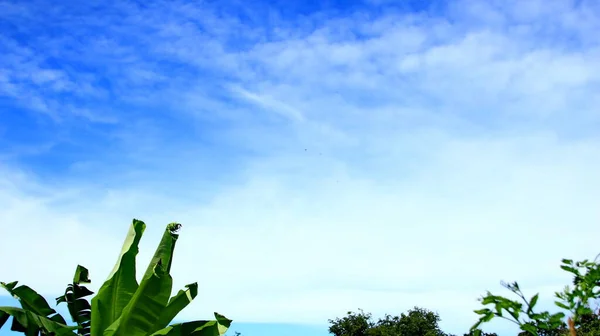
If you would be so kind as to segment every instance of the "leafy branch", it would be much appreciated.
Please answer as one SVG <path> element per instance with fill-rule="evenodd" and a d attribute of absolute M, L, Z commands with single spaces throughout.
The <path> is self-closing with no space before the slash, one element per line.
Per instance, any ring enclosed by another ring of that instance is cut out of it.
<path fill-rule="evenodd" d="M 501 285 L 508 289 L 518 296 L 525 304 L 526 309 L 524 309 L 524 304 L 516 300 L 511 300 L 502 296 L 494 295 L 488 291 L 486 296 L 480 299 L 483 305 L 493 305 L 495 309 L 486 308 L 474 311 L 476 314 L 481 315 L 480 320 L 470 329 L 475 336 L 481 336 L 481 330 L 477 328 L 482 324 L 490 321 L 495 317 L 500 317 L 518 325 L 520 329 L 536 336 L 540 336 L 539 330 L 552 331 L 564 326 L 563 318 L 566 317 L 564 313 L 551 314 L 546 311 L 537 313 L 533 311 L 540 294 L 536 294 L 528 301 L 522 292 L 517 282 L 514 282 L 509 284 L 502 282 Z M 529 320 L 524 319 L 525 315 Z"/>
<path fill-rule="evenodd" d="M 574 277 L 572 290 L 568 285 L 562 292 L 556 292 L 555 296 L 562 301 L 554 301 L 557 306 L 572 312 L 575 325 L 580 326 L 583 317 L 594 313 L 590 306 L 590 301 L 600 297 L 600 264 L 586 260 L 574 263 L 571 259 L 563 259 L 560 267 L 567 272 L 572 273 Z"/>
<path fill-rule="evenodd" d="M 487 308 L 475 310 L 475 313 L 481 316 L 478 321 L 470 330 L 476 336 L 481 336 L 481 330 L 477 328 L 482 324 L 490 321 L 497 316 L 510 321 L 518 325 L 523 331 L 535 336 L 558 335 L 564 333 L 566 329 L 563 319 L 566 315 L 562 312 L 551 314 L 546 311 L 538 313 L 533 311 L 539 297 L 539 292 L 528 301 L 520 289 L 518 283 L 514 282 L 510 284 L 503 283 L 501 284 L 518 296 L 525 304 L 515 300 L 492 294 L 488 291 L 486 296 L 480 299 L 483 305 L 493 305 L 494 309 Z M 593 322 L 594 313 L 590 306 L 590 301 L 600 298 L 600 266 L 597 262 L 600 253 L 594 261 L 585 260 L 576 262 L 570 259 L 562 259 L 561 269 L 573 274 L 573 288 L 566 286 L 562 292 L 556 292 L 554 296 L 560 300 L 555 302 L 556 306 L 571 312 L 573 316 L 568 319 L 569 328 L 571 335 L 575 335 L 575 327 L 580 327 L 585 323 Z M 528 319 L 521 319 L 524 315 Z"/>

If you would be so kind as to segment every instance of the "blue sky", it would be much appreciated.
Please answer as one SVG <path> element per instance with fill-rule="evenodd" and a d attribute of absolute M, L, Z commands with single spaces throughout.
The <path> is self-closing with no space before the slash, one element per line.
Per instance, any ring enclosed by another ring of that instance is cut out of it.
<path fill-rule="evenodd" d="M 2 260 L 1 281 L 21 280 L 50 298 L 57 297 L 78 263 L 88 267 L 96 289 L 111 269 L 131 219 L 140 218 L 149 224 L 139 257 L 143 265 L 166 224 L 175 220 L 184 224 L 173 269 L 176 287 L 199 280 L 200 297 L 179 316 L 183 319 L 207 318 L 217 310 L 259 334 L 322 336 L 329 320 L 361 307 L 377 316 L 405 311 L 416 305 L 438 311 L 443 329 L 457 334 L 465 331 L 476 320 L 477 298 L 488 290 L 503 292 L 499 280 L 519 280 L 526 293 L 542 292 L 541 304 L 551 308 L 552 294 L 570 281 L 558 267 L 561 258 L 588 259 L 597 254 L 600 187 L 600 36 L 600 3 L 591 0 L 395 1 L 343 1 L 101 1 L 0 1 L 0 255 L 20 257 Z M 493 322 L 488 330 L 513 334 L 510 324 Z M 297 325 L 319 327 L 312 333 Z"/>

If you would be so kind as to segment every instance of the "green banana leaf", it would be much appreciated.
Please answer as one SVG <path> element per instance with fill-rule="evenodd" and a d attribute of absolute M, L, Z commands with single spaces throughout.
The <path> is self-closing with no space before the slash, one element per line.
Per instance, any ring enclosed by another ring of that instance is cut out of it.
<path fill-rule="evenodd" d="M 149 336 L 219 336 L 224 335 L 230 326 L 232 321 L 224 316 L 215 312 L 215 320 L 207 321 L 194 321 L 176 324 L 171 325 L 161 330 L 154 332 Z"/>
<path fill-rule="evenodd" d="M 175 222 L 168 225 L 140 283 L 136 279 L 136 257 L 139 251 L 139 243 L 146 227 L 144 222 L 134 219 L 131 225 L 114 269 L 89 304 L 85 297 L 94 293 L 81 284 L 90 283 L 88 270 L 78 264 L 72 283 L 67 288 L 64 295 L 56 298 L 57 304 L 66 303 L 70 314 L 78 326 L 68 326 L 63 317 L 50 307 L 43 297 L 27 286 L 16 286 L 18 282 L 0 283 L 8 292 L 20 301 L 22 308 L 0 307 L 0 328 L 6 323 L 9 317 L 13 316 L 11 330 L 21 332 L 28 336 L 48 335 L 59 336 L 157 336 L 161 335 L 178 336 L 222 336 L 231 325 L 231 320 L 215 312 L 216 321 L 197 321 L 168 325 L 198 294 L 198 283 L 189 284 L 170 299 L 173 281 L 170 272 L 175 246 L 179 236 L 176 232 L 180 229 L 181 225 Z M 78 335 L 73 331 L 78 329 Z"/>
<path fill-rule="evenodd" d="M 91 307 L 89 302 L 84 297 L 94 294 L 86 287 L 80 284 L 91 282 L 88 269 L 80 265 L 78 265 L 76 269 L 72 284 L 68 285 L 64 295 L 56 298 L 57 305 L 61 303 L 66 303 L 72 319 L 79 326 L 78 335 L 83 336 L 89 336 L 91 331 Z"/>
<path fill-rule="evenodd" d="M 46 300 L 34 290 L 25 285 L 17 286 L 17 281 L 9 283 L 0 282 L 0 286 L 6 290 L 21 303 L 22 309 L 11 307 L 2 307 L 0 315 L 0 329 L 4 324 L 9 316 L 13 316 L 11 330 L 25 333 L 25 335 L 37 336 L 41 332 L 47 333 L 54 331 L 58 336 L 59 332 L 65 335 L 73 335 L 72 331 L 73 327 L 68 327 L 63 317 L 50 307 Z"/>
<path fill-rule="evenodd" d="M 165 272 L 170 274 L 174 251 L 177 240 L 179 236 L 177 233 L 180 229 L 182 225 L 178 223 L 171 223 L 167 225 L 167 226 L 159 244 L 147 268 L 142 280 L 146 278 L 151 276 L 154 271 L 155 265 L 160 261 L 165 267 Z"/>
<path fill-rule="evenodd" d="M 6 290 L 15 298 L 19 301 L 23 309 L 27 311 L 30 311 L 34 314 L 49 318 L 51 320 L 62 324 L 66 324 L 65 319 L 53 309 L 49 305 L 47 301 L 39 294 L 36 291 L 25 285 L 17 286 L 18 281 L 8 283 L 0 282 L 0 287 L 2 287 Z"/>
<path fill-rule="evenodd" d="M 185 286 L 187 290 L 181 290 L 174 296 L 170 299 L 168 304 L 161 312 L 157 320 L 152 327 L 150 331 L 160 330 L 164 328 L 175 318 L 177 314 L 181 311 L 197 296 L 198 292 L 198 283 L 193 283 Z"/>
<path fill-rule="evenodd" d="M 29 310 L 13 307 L 0 307 L 0 330 L 10 316 L 13 316 L 11 330 L 24 333 L 27 336 L 36 336 L 40 333 L 48 334 L 52 334 L 56 336 L 75 336 L 77 335 L 73 330 L 77 328 L 76 326 L 68 326 L 50 319 L 44 316 L 36 314 Z"/>
<path fill-rule="evenodd" d="M 156 322 L 161 311 L 166 305 L 169 299 L 169 294 L 167 286 L 173 283 L 169 276 L 164 271 L 160 262 L 155 269 L 155 273 L 149 278 L 144 279 L 129 304 L 124 310 L 120 318 L 108 328 L 104 332 L 103 336 L 141 336 L 145 335 L 150 331 L 150 327 Z"/>
<path fill-rule="evenodd" d="M 139 287 L 136 277 L 136 257 L 138 253 L 140 240 L 146 227 L 144 222 L 134 219 L 124 243 L 121 253 L 113 270 L 96 295 L 91 301 L 91 309 L 92 313 L 91 326 L 91 336 L 103 336 L 103 332 L 118 319 Z"/>
<path fill-rule="evenodd" d="M 169 272 L 172 261 L 173 253 L 178 237 L 177 231 L 182 225 L 175 223 L 171 223 L 167 227 L 139 287 L 128 304 L 123 311 L 122 316 L 104 332 L 103 336 L 132 336 L 136 335 L 145 336 L 165 327 L 179 311 L 188 304 L 182 299 L 183 295 L 179 293 L 169 300 L 172 289 L 172 278 Z M 173 302 L 172 307 L 168 308 L 169 302 Z M 197 286 L 195 290 L 197 295 Z"/>

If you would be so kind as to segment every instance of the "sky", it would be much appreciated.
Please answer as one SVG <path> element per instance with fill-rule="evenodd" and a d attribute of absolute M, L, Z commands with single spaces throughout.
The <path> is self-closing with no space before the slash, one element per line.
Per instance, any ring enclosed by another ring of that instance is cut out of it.
<path fill-rule="evenodd" d="M 592 259 L 598 254 L 600 207 L 600 39 L 600 2 L 594 0 L 318 1 L 177 1 L 0 1 L 0 280 L 28 284 L 53 302 L 71 279 L 77 263 L 88 267 L 95 291 L 109 275 L 133 217 L 148 223 L 138 259 L 142 273 L 167 223 L 176 221 L 183 224 L 173 263 L 174 291 L 196 280 L 200 286 L 198 298 L 177 317 L 182 320 L 210 318 L 215 310 L 235 320 L 231 330 L 254 335 L 326 336 L 328 320 L 361 308 L 375 316 L 402 313 L 417 305 L 440 313 L 442 330 L 461 335 L 477 320 L 478 298 L 489 291 L 510 296 L 499 281 L 518 281 L 527 296 L 541 292 L 540 307 L 556 312 L 552 296 L 571 280 L 559 267 L 561 258 Z M 517 330 L 507 321 L 497 321 L 482 328 L 508 336 Z M 0 293 L 0 304 L 11 302 L 6 293 Z"/>

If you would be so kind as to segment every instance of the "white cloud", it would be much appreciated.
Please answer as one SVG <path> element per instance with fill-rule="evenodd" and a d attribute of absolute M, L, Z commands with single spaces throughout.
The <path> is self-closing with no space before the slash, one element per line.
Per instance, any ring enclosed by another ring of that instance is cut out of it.
<path fill-rule="evenodd" d="M 576 26 L 576 18 L 590 15 L 575 9 L 537 15 L 533 6 L 515 18 L 517 5 L 503 1 L 504 11 L 483 5 L 468 7 L 457 22 L 423 16 L 390 15 L 371 19 L 358 15 L 345 19 L 312 22 L 318 28 L 302 32 L 279 26 L 280 41 L 255 41 L 249 50 L 232 50 L 218 42 L 231 36 L 226 23 L 203 35 L 193 25 L 168 17 L 148 54 L 165 55 L 198 71 L 210 63 L 230 76 L 213 86 L 239 88 L 232 94 L 213 95 L 201 79 L 175 78 L 159 99 L 190 123 L 200 124 L 215 115 L 232 125 L 215 137 L 221 146 L 235 144 L 236 150 L 253 150 L 253 155 L 219 175 L 231 177 L 227 185 L 203 184 L 216 176 L 201 176 L 197 169 L 213 157 L 196 155 L 194 142 L 160 144 L 160 127 L 147 128 L 142 120 L 119 134 L 127 155 L 160 168 L 148 181 L 135 178 L 139 172 L 132 167 L 126 183 L 101 185 L 100 180 L 84 184 L 43 182 L 14 165 L 3 170 L 0 191 L 0 238 L 0 255 L 12 255 L 17 251 L 32 251 L 3 261 L 1 280 L 17 279 L 54 296 L 69 280 L 77 262 L 89 267 L 96 289 L 111 269 L 132 216 L 149 222 L 140 257 L 142 271 L 165 225 L 174 220 L 184 224 L 172 271 L 178 288 L 194 280 L 200 283 L 200 297 L 181 317 L 190 318 L 217 310 L 239 321 L 320 323 L 360 307 L 377 314 L 398 313 L 416 305 L 439 311 L 449 332 L 464 332 L 475 320 L 476 298 L 488 289 L 499 289 L 498 280 L 518 280 L 530 295 L 541 289 L 549 296 L 569 280 L 558 267 L 561 258 L 591 258 L 597 254 L 600 155 L 596 87 L 600 74 L 597 62 L 598 47 L 590 47 L 589 19 Z M 545 26 L 541 20 L 567 22 L 558 33 L 575 35 L 583 45 L 576 49 L 535 41 Z M 161 82 L 166 74 L 141 66 L 130 73 Z M 482 12 L 494 21 L 482 29 L 470 17 Z M 185 9 L 188 16 L 216 23 L 214 16 Z M 164 156 L 152 156 L 156 147 L 170 155 L 167 164 Z M 273 122 L 269 112 L 281 113 L 288 117 Z M 242 24 L 232 19 L 224 21 L 237 29 Z M 207 40 L 202 49 L 194 42 Z M 371 36 L 362 40 L 353 33 Z"/>
<path fill-rule="evenodd" d="M 299 111 L 294 108 L 283 103 L 266 95 L 260 95 L 238 87 L 234 87 L 230 90 L 243 98 L 261 107 L 265 108 L 281 115 L 285 117 L 290 119 L 295 122 L 300 122 L 304 120 L 303 114 Z"/>
<path fill-rule="evenodd" d="M 201 286 L 199 301 L 182 316 L 190 317 L 217 309 L 240 321 L 324 322 L 346 310 L 361 307 L 380 313 L 405 309 L 418 305 L 443 311 L 442 317 L 449 321 L 466 320 L 473 315 L 469 309 L 451 309 L 457 296 L 466 302 L 472 302 L 487 289 L 496 288 L 499 280 L 519 280 L 526 289 L 550 285 L 561 287 L 564 281 L 557 264 L 562 257 L 587 258 L 597 253 L 595 234 L 598 215 L 595 210 L 600 182 L 595 173 L 599 167 L 597 147 L 552 145 L 552 141 L 535 139 L 526 141 L 448 143 L 439 147 L 431 160 L 420 163 L 418 172 L 407 170 L 400 156 L 392 159 L 403 172 L 382 178 L 352 176 L 343 164 L 321 164 L 317 158 L 291 158 L 282 162 L 268 161 L 249 172 L 247 182 L 237 187 L 222 190 L 208 203 L 199 203 L 184 199 L 168 201 L 132 190 L 106 193 L 100 197 L 83 197 L 85 191 L 61 201 L 56 208 L 40 198 L 4 191 L 2 237 L 12 237 L 2 243 L 2 256 L 24 249 L 35 251 L 4 261 L 3 276 L 21 280 L 52 295 L 67 282 L 75 265 L 79 262 L 91 268 L 95 288 L 111 268 L 130 217 L 135 216 L 148 220 L 150 225 L 140 258 L 143 268 L 165 224 L 176 219 L 185 224 L 172 271 L 179 286 L 197 280 Z M 49 254 L 53 259 L 39 262 Z M 192 183 L 189 188 L 203 188 Z M 73 248 L 83 250 L 73 255 Z"/>

